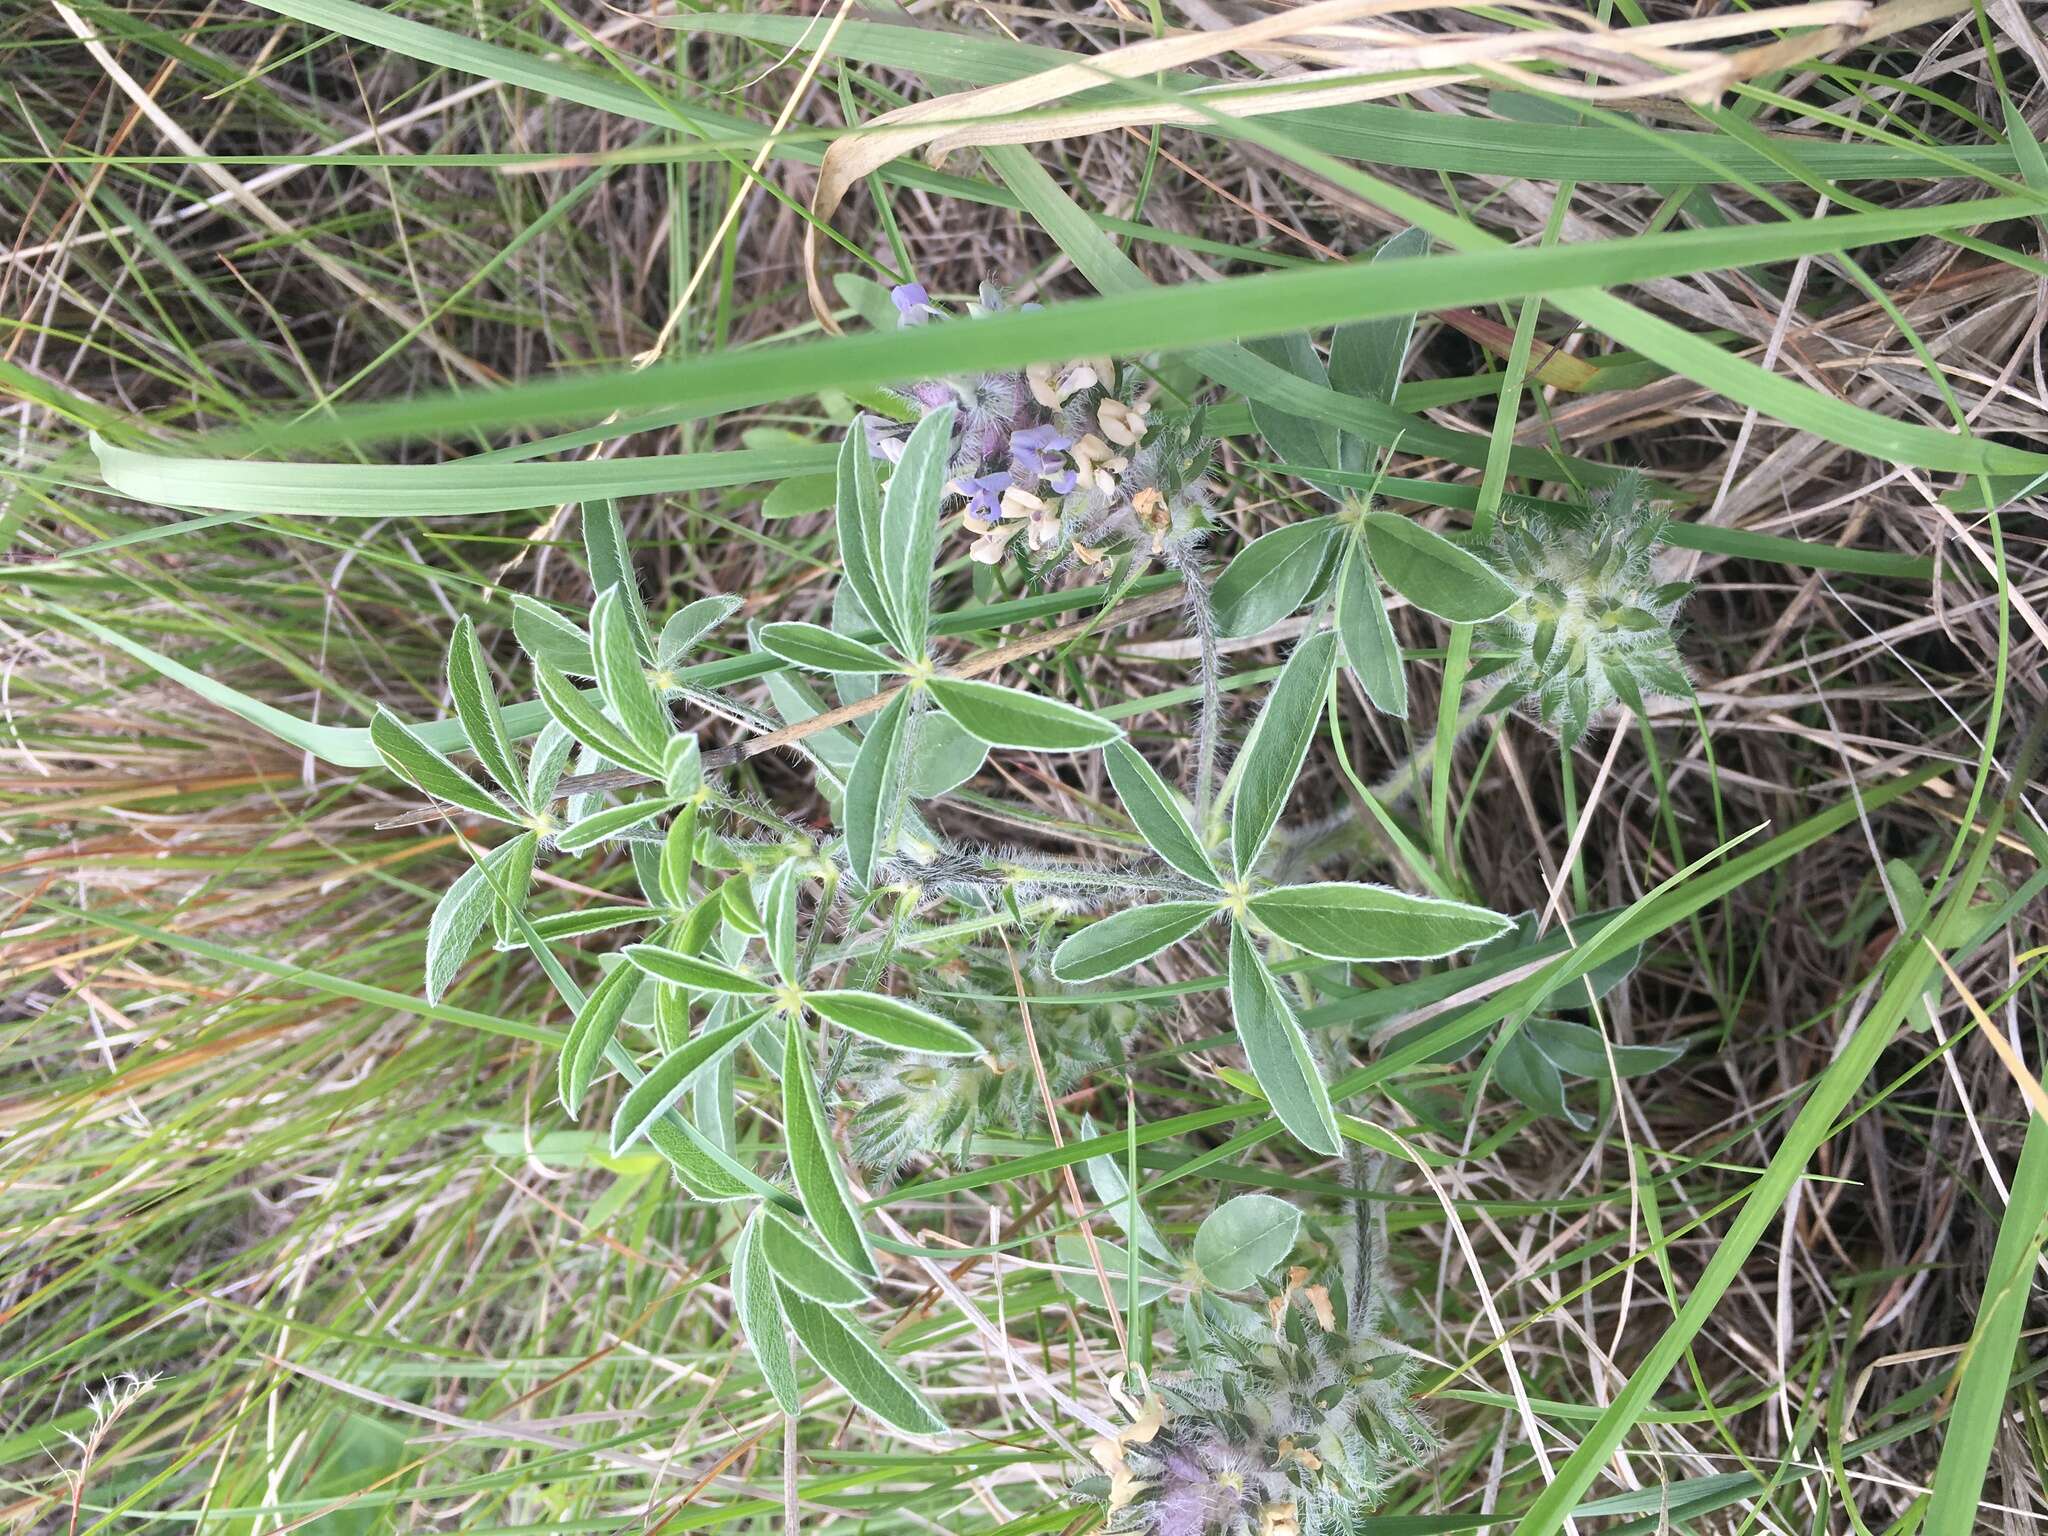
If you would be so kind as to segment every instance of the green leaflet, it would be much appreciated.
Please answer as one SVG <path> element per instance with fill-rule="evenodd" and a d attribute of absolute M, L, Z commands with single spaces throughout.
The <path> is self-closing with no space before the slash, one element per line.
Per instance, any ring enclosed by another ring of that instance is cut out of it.
<path fill-rule="evenodd" d="M 1298 948 L 1331 959 L 1366 961 L 1437 958 L 1490 940 L 1513 928 L 1513 921 L 1488 910 L 1457 901 L 1419 896 L 1375 884 L 1330 883 L 1276 888 L 1251 896 L 1247 904 L 1253 917 L 1278 938 Z"/>
<path fill-rule="evenodd" d="M 626 947 L 622 954 L 633 966 L 657 979 L 695 990 L 735 995 L 759 995 L 771 989 L 762 979 L 689 953 L 656 944 L 637 944 Z"/>
<path fill-rule="evenodd" d="M 586 996 L 558 1056 L 558 1096 L 569 1116 L 577 1119 L 586 1092 L 643 978 L 640 972 L 628 964 L 615 965 Z"/>
<path fill-rule="evenodd" d="M 656 643 L 656 663 L 665 670 L 677 666 L 702 638 L 740 607 L 742 599 L 733 595 L 721 594 L 694 600 L 672 614 L 662 627 Z"/>
<path fill-rule="evenodd" d="M 557 835 L 558 846 L 565 852 L 581 851 L 644 824 L 674 807 L 674 798 L 658 796 L 606 808 L 580 818 Z"/>
<path fill-rule="evenodd" d="M 919 659 L 924 655 L 930 626 L 930 592 L 941 525 L 940 508 L 948 475 L 955 407 L 946 406 L 928 413 L 914 427 L 884 491 L 880 519 L 870 545 L 903 656 Z"/>
<path fill-rule="evenodd" d="M 1095 1265 L 1098 1260 L 1110 1283 L 1111 1293 L 1121 1305 L 1127 1293 L 1133 1268 L 1130 1252 L 1117 1243 L 1096 1237 L 1092 1253 L 1088 1241 L 1076 1233 L 1061 1233 L 1055 1240 L 1055 1253 L 1064 1271 L 1058 1276 L 1062 1287 L 1085 1304 L 1108 1309 Z M 1175 1279 L 1140 1255 L 1136 1262 L 1137 1300 L 1142 1304 L 1151 1304 L 1168 1295 Z"/>
<path fill-rule="evenodd" d="M 662 776 L 663 761 L 659 750 L 644 753 L 636 742 L 616 723 L 595 706 L 586 695 L 550 664 L 536 658 L 533 670 L 536 690 L 549 714 L 581 744 L 599 756 L 659 780 Z"/>
<path fill-rule="evenodd" d="M 642 759 L 660 764 L 675 730 L 668 712 L 652 688 L 634 632 L 634 620 L 626 594 L 630 588 L 622 582 L 603 589 L 591 613 L 591 626 L 597 684 L 612 716 Z"/>
<path fill-rule="evenodd" d="M 830 1256 L 791 1217 L 772 1206 L 764 1205 L 759 1243 L 770 1268 L 781 1283 L 814 1302 L 831 1307 L 851 1307 L 870 1299 L 867 1286 L 853 1277 Z"/>
<path fill-rule="evenodd" d="M 877 674 L 902 672 L 901 664 L 877 648 L 811 623 L 785 622 L 763 625 L 758 637 L 762 648 L 781 659 L 808 670 L 829 673 Z"/>
<path fill-rule="evenodd" d="M 790 1348 L 788 1329 L 773 1275 L 762 1246 L 766 1206 L 757 1206 L 747 1219 L 735 1241 L 731 1264 L 731 1283 L 735 1317 L 762 1372 L 763 1380 L 783 1411 L 793 1417 L 801 1411 L 801 1396 Z"/>
<path fill-rule="evenodd" d="M 1338 637 L 1332 631 L 1321 631 L 1304 638 L 1283 666 L 1245 743 L 1238 764 L 1231 830 L 1234 867 L 1240 879 L 1248 878 L 1289 797 L 1323 708 Z"/>
<path fill-rule="evenodd" d="M 473 753 L 506 796 L 516 802 L 521 799 L 524 787 L 490 674 L 470 620 L 466 616 L 459 620 L 451 639 L 447 661 L 447 679 L 458 718 Z"/>
<path fill-rule="evenodd" d="M 839 1158 L 828 1133 L 828 1123 L 806 1047 L 808 1038 L 797 1019 L 785 1021 L 782 1079 L 787 1146 L 792 1174 L 810 1222 L 840 1263 L 856 1275 L 873 1278 L 880 1274 L 869 1240 L 859 1221 Z M 806 1348 L 818 1357 L 802 1327 L 798 1327 Z M 822 1359 L 818 1362 L 832 1374 L 832 1367 Z"/>
<path fill-rule="evenodd" d="M 1213 586 L 1211 597 L 1219 631 L 1228 637 L 1258 635 L 1300 607 L 1322 570 L 1339 525 L 1334 514 L 1285 525 L 1254 539 L 1231 560 Z"/>
<path fill-rule="evenodd" d="M 1174 795 L 1153 767 L 1126 741 L 1116 741 L 1105 748 L 1104 763 L 1112 783 L 1139 833 L 1156 854 L 1180 873 L 1200 883 L 1219 889 L 1223 883 L 1208 855 L 1190 827 Z"/>
<path fill-rule="evenodd" d="M 785 982 L 795 982 L 798 978 L 797 926 L 799 886 L 798 869 L 794 862 L 786 861 L 778 866 L 768 880 L 761 904 L 763 935 L 772 965 Z"/>
<path fill-rule="evenodd" d="M 1342 394 L 1391 404 L 1405 369 L 1405 360 L 1412 336 L 1415 318 L 1414 313 L 1358 321 L 1336 328 L 1330 343 L 1329 375 L 1331 387 Z M 1374 264 L 1428 254 L 1429 235 L 1411 227 L 1386 240 L 1372 255 Z"/>
<path fill-rule="evenodd" d="M 1478 622 L 1501 613 L 1516 601 L 1516 592 L 1481 559 L 1410 519 L 1374 510 L 1365 514 L 1365 532 L 1373 561 L 1386 582 L 1423 610 L 1454 622 Z"/>
<path fill-rule="evenodd" d="M 1309 1150 L 1332 1156 L 1339 1151 L 1340 1138 L 1332 1104 L 1291 1004 L 1265 966 L 1242 926 L 1232 925 L 1229 959 L 1229 993 L 1237 1032 L 1258 1083 L 1284 1126 Z"/>
<path fill-rule="evenodd" d="M 864 885 L 872 885 L 880 859 L 893 850 L 895 829 L 905 792 L 905 765 L 910 727 L 911 692 L 906 689 L 890 700 L 868 729 L 846 781 L 841 818 L 851 872 Z"/>
<path fill-rule="evenodd" d="M 950 1021 L 897 997 L 847 990 L 805 992 L 804 1005 L 831 1023 L 878 1042 L 909 1051 L 945 1055 L 974 1055 L 982 1049 L 975 1038 Z"/>
<path fill-rule="evenodd" d="M 1052 962 L 1053 975 L 1064 982 L 1078 983 L 1099 980 L 1126 970 L 1191 934 L 1218 915 L 1221 908 L 1215 901 L 1165 901 L 1128 909 L 1105 916 L 1064 940 L 1055 952 Z"/>
<path fill-rule="evenodd" d="M 1121 727 L 1064 702 L 978 680 L 955 678 L 932 678 L 927 686 L 934 702 L 971 735 L 993 746 L 1042 751 L 1068 752 L 1092 749 L 1123 737 Z"/>
<path fill-rule="evenodd" d="M 1348 539 L 1336 583 L 1335 620 L 1346 660 L 1375 709 L 1398 718 L 1406 718 L 1408 695 L 1402 656 L 1375 574 L 1359 539 Z"/>
<path fill-rule="evenodd" d="M 876 467 L 867 443 L 866 416 L 856 418 L 842 443 L 837 463 L 838 504 L 835 523 L 847 587 L 877 628 L 893 643 L 909 655 L 887 602 L 874 545 L 881 519 L 881 493 Z"/>
<path fill-rule="evenodd" d="M 523 866 L 529 873 L 538 838 L 529 831 L 495 847 L 455 879 L 436 905 L 427 930 L 424 986 L 429 1004 L 439 1003 L 499 900 L 497 884 L 510 882 L 510 877 Z M 525 881 L 520 880 L 516 891 L 507 892 L 516 898 L 525 895 Z"/>
<path fill-rule="evenodd" d="M 919 1391 L 861 1331 L 848 1324 L 837 1313 L 806 1298 L 785 1284 L 777 1290 L 784 1314 L 810 1358 L 862 1408 L 888 1426 L 907 1434 L 933 1435 L 945 1432 L 945 1422 Z"/>
<path fill-rule="evenodd" d="M 611 1126 L 611 1150 L 615 1156 L 633 1146 L 688 1091 L 700 1074 L 738 1044 L 766 1012 L 755 1009 L 716 1029 L 706 1031 L 666 1054 L 622 1099 Z"/>
<path fill-rule="evenodd" d="M 1265 1193 L 1247 1193 L 1232 1198 L 1204 1219 L 1196 1233 L 1191 1254 L 1206 1281 L 1222 1290 L 1244 1290 L 1256 1284 L 1285 1259 L 1295 1243 L 1301 1220 L 1299 1211 L 1291 1203 Z"/>
<path fill-rule="evenodd" d="M 585 677 L 594 675 L 595 667 L 589 633 L 527 596 L 515 594 L 513 598 L 513 630 L 517 640 L 530 659 L 546 662 L 564 674 Z"/>
<path fill-rule="evenodd" d="M 509 809 L 477 784 L 393 714 L 380 708 L 370 724 L 371 740 L 388 766 L 429 796 L 500 822 L 515 821 Z"/>

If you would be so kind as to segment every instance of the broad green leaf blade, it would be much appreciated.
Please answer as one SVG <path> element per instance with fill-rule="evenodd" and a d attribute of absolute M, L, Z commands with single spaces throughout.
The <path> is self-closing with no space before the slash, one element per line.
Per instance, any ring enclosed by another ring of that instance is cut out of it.
<path fill-rule="evenodd" d="M 1258 635 L 1302 606 L 1324 565 L 1339 525 L 1335 516 L 1325 516 L 1283 526 L 1254 539 L 1231 560 L 1213 586 L 1211 598 L 1219 631 L 1228 637 Z"/>
<path fill-rule="evenodd" d="M 639 944 L 626 947 L 623 953 L 631 964 L 657 979 L 695 990 L 737 995 L 760 995 L 770 990 L 769 985 L 760 978 L 673 948 L 651 944 Z"/>
<path fill-rule="evenodd" d="M 1086 1159 L 1083 1167 L 1106 1214 L 1116 1221 L 1138 1248 L 1169 1265 L 1178 1268 L 1180 1261 L 1159 1235 L 1134 1195 L 1124 1169 L 1115 1156 L 1103 1154 Z M 1091 1142 L 1101 1134 L 1092 1119 L 1084 1113 L 1081 1123 L 1082 1135 Z"/>
<path fill-rule="evenodd" d="M 447 678 L 454 705 L 465 736 L 481 764 L 508 798 L 519 802 L 525 787 L 514 756 L 511 739 L 498 704 L 492 679 L 470 621 L 466 616 L 457 622 L 447 658 Z"/>
<path fill-rule="evenodd" d="M 647 1140 L 665 1160 L 686 1192 L 698 1200 L 721 1203 L 762 1199 L 778 1193 L 707 1140 L 699 1129 L 678 1115 L 653 1122 L 647 1133 Z"/>
<path fill-rule="evenodd" d="M 1493 1061 L 1493 1076 L 1498 1085 L 1521 1104 L 1538 1114 L 1565 1121 L 1583 1130 L 1590 1124 L 1585 1117 L 1570 1108 L 1560 1070 L 1522 1034 L 1506 1042 Z"/>
<path fill-rule="evenodd" d="M 577 741 L 601 757 L 657 780 L 662 776 L 663 762 L 659 751 L 644 754 L 634 740 L 559 671 L 546 662 L 536 659 L 533 670 L 535 686 L 545 708 Z"/>
<path fill-rule="evenodd" d="M 588 633 L 541 604 L 521 594 L 513 597 L 513 626 L 515 637 L 529 658 L 537 662 L 543 661 L 565 674 L 583 677 L 594 676 L 595 668 L 591 638 Z"/>
<path fill-rule="evenodd" d="M 881 490 L 874 460 L 867 443 L 866 417 L 857 416 L 841 446 L 837 467 L 838 498 L 836 530 L 848 588 L 877 628 L 907 655 L 913 654 L 903 645 L 901 630 L 888 604 L 873 543 L 881 522 Z"/>
<path fill-rule="evenodd" d="M 864 1332 L 847 1323 L 839 1314 L 804 1297 L 785 1285 L 778 1293 L 785 1314 L 807 1354 L 857 1404 L 887 1426 L 910 1435 L 933 1435 L 945 1432 L 944 1421 L 917 1388 L 880 1351 Z"/>
<path fill-rule="evenodd" d="M 694 733 L 680 733 L 669 736 L 663 751 L 662 783 L 670 796 L 678 800 L 690 797 L 703 787 L 701 753 Z"/>
<path fill-rule="evenodd" d="M 639 1083 L 635 1084 L 621 1101 L 611 1126 L 611 1148 L 614 1155 L 624 1152 L 644 1136 L 652 1123 L 665 1115 L 692 1086 L 700 1074 L 739 1044 L 764 1014 L 757 1009 L 695 1037 L 663 1056 Z"/>
<path fill-rule="evenodd" d="M 797 920 L 800 885 L 798 866 L 792 861 L 784 861 L 770 876 L 761 900 L 763 935 L 772 965 L 783 981 L 792 983 L 798 980 Z"/>
<path fill-rule="evenodd" d="M 1264 1193 L 1247 1193 L 1232 1198 L 1205 1218 L 1196 1232 L 1192 1253 L 1196 1264 L 1209 1284 L 1225 1291 L 1240 1291 L 1253 1286 L 1286 1259 L 1295 1242 L 1301 1220 L 1299 1211 L 1289 1202 Z"/>
<path fill-rule="evenodd" d="M 1129 1250 L 1112 1241 L 1097 1237 L 1092 1254 L 1087 1240 L 1075 1233 L 1061 1233 L 1055 1240 L 1056 1257 L 1063 1268 L 1059 1278 L 1062 1287 L 1084 1304 L 1107 1310 L 1102 1287 L 1095 1265 L 1099 1261 L 1120 1308 L 1126 1299 L 1133 1265 Z M 1141 1305 L 1156 1302 L 1169 1294 L 1174 1278 L 1141 1255 L 1136 1262 L 1137 1298 Z"/>
<path fill-rule="evenodd" d="M 864 1037 L 905 1050 L 938 1055 L 975 1055 L 982 1049 L 978 1041 L 965 1030 L 938 1015 L 898 997 L 848 990 L 832 990 L 804 993 L 805 1005 L 827 1020 Z"/>
<path fill-rule="evenodd" d="M 817 625 L 803 622 L 782 622 L 763 626 L 758 636 L 761 647 L 781 659 L 808 670 L 829 673 L 878 674 L 902 672 L 900 663 L 875 647 Z"/>
<path fill-rule="evenodd" d="M 661 629 L 656 646 L 657 665 L 665 670 L 677 667 L 703 637 L 740 607 L 743 599 L 733 595 L 720 594 L 694 600 L 669 617 Z"/>
<path fill-rule="evenodd" d="M 1340 1137 L 1332 1104 L 1291 1004 L 1265 966 L 1242 926 L 1233 925 L 1230 943 L 1228 985 L 1236 1030 L 1258 1083 L 1284 1126 L 1307 1148 L 1329 1157 L 1338 1154 Z"/>
<path fill-rule="evenodd" d="M 584 1097 L 628 1007 L 644 977 L 631 965 L 617 965 L 585 996 L 558 1056 L 558 1097 L 571 1119 L 578 1118 Z"/>
<path fill-rule="evenodd" d="M 1563 1072 L 1576 1076 L 1607 1080 L 1610 1074 L 1609 1053 L 1611 1049 L 1614 1072 L 1625 1077 L 1642 1075 L 1672 1064 L 1685 1054 L 1686 1046 L 1604 1045 L 1601 1032 L 1589 1026 L 1553 1018 L 1531 1018 L 1524 1026 L 1524 1036 Z"/>
<path fill-rule="evenodd" d="M 782 1284 L 820 1305 L 842 1308 L 859 1305 L 871 1297 L 867 1286 L 846 1272 L 798 1223 L 777 1208 L 764 1204 L 761 1209 L 765 1217 L 760 1234 L 760 1246 L 773 1273 Z"/>
<path fill-rule="evenodd" d="M 1516 593 L 1490 566 L 1468 551 L 1406 517 L 1372 510 L 1363 516 L 1371 557 L 1383 578 L 1418 607 L 1453 622 L 1477 622 L 1499 615 L 1516 601 Z"/>
<path fill-rule="evenodd" d="M 644 655 L 653 653 L 652 630 L 631 559 L 631 551 L 613 498 L 585 498 L 581 510 L 581 528 L 592 589 L 600 595 L 615 589 L 627 623 L 627 630 L 633 649 Z M 593 632 L 598 626 L 593 614 Z"/>
<path fill-rule="evenodd" d="M 951 439 L 956 410 L 950 405 L 927 413 L 911 432 L 885 490 L 873 553 L 904 655 L 914 660 L 924 656 L 930 625 L 930 593 L 941 526 L 941 505 L 950 471 Z"/>
<path fill-rule="evenodd" d="M 1340 450 L 1338 430 L 1326 417 L 1293 411 L 1257 395 L 1250 398 L 1250 413 L 1260 436 L 1276 449 L 1284 459 L 1300 467 L 1305 477 L 1314 483 L 1313 469 L 1338 469 Z M 1324 366 L 1307 333 L 1299 331 L 1245 343 L 1245 351 L 1316 389 L 1327 391 L 1330 383 Z"/>
<path fill-rule="evenodd" d="M 933 678 L 927 687 L 935 703 L 964 730 L 992 746 L 1055 752 L 1085 751 L 1122 738 L 1122 728 L 1065 702 L 978 680 L 955 678 Z"/>
<path fill-rule="evenodd" d="M 1322 630 L 1303 639 L 1283 667 L 1242 749 L 1234 798 L 1231 831 L 1234 866 L 1239 879 L 1248 879 L 1288 800 L 1323 709 L 1337 643 L 1335 632 Z"/>
<path fill-rule="evenodd" d="M 1253 917 L 1276 937 L 1297 948 L 1331 959 L 1364 961 L 1434 959 L 1486 942 L 1513 928 L 1513 921 L 1483 908 L 1447 899 L 1424 897 L 1369 883 L 1330 883 L 1282 887 L 1252 895 L 1247 904 Z"/>
<path fill-rule="evenodd" d="M 563 830 L 557 837 L 558 846 L 565 852 L 578 852 L 638 827 L 673 808 L 675 801 L 668 796 L 658 796 L 606 808 L 581 818 Z"/>
<path fill-rule="evenodd" d="M 772 1395 L 785 1413 L 793 1417 L 801 1412 L 801 1394 L 791 1353 L 787 1325 L 774 1278 L 762 1246 L 766 1205 L 757 1206 L 739 1232 L 732 1255 L 731 1280 L 735 1317 Z"/>
<path fill-rule="evenodd" d="M 1342 643 L 1345 658 L 1374 707 L 1397 718 L 1407 717 L 1408 693 L 1402 655 L 1374 571 L 1359 540 L 1349 540 L 1338 577 L 1335 605 L 1335 621 Z"/>
<path fill-rule="evenodd" d="M 530 831 L 493 848 L 454 881 L 437 903 L 429 923 L 426 942 L 425 991 L 429 1004 L 438 1004 L 498 902 L 496 882 L 507 882 L 525 860 L 528 868 L 538 837 Z M 514 895 L 523 896 L 526 888 L 522 882 Z"/>
<path fill-rule="evenodd" d="M 1331 341 L 1329 371 L 1331 388 L 1346 395 L 1392 404 L 1401 379 L 1416 317 L 1411 313 L 1355 322 L 1337 328 Z M 1371 258 L 1374 264 L 1428 254 L 1429 236 L 1421 230 L 1409 227 L 1384 242 Z"/>
<path fill-rule="evenodd" d="M 977 774 L 986 760 L 989 747 L 940 711 L 927 711 L 918 717 L 916 735 L 908 765 L 908 793 L 914 800 L 940 797 Z"/>
<path fill-rule="evenodd" d="M 895 831 L 906 789 L 905 772 L 912 695 L 907 689 L 891 700 L 881 711 L 863 739 L 847 780 L 842 803 L 842 821 L 850 869 L 863 886 L 872 886 L 880 860 L 893 851 Z"/>
<path fill-rule="evenodd" d="M 1105 748 L 1104 761 L 1111 782 L 1137 829 L 1154 852 L 1178 872 L 1202 884 L 1220 889 L 1223 883 L 1207 853 L 1191 829 L 1173 793 L 1160 776 L 1127 741 L 1117 741 Z"/>
<path fill-rule="evenodd" d="M 1096 981 L 1129 969 L 1201 928 L 1221 911 L 1219 903 L 1210 901 L 1166 901 L 1131 908 L 1105 916 L 1064 940 L 1051 959 L 1054 976 L 1063 982 L 1075 983 Z"/>
<path fill-rule="evenodd" d="M 675 726 L 647 678 L 645 662 L 635 637 L 624 586 L 614 585 L 601 591 L 591 615 L 597 684 L 612 716 L 643 759 L 661 763 Z"/>
<path fill-rule="evenodd" d="M 796 1018 L 785 1020 L 782 1078 L 787 1147 L 791 1169 L 801 1200 L 812 1225 L 841 1264 L 858 1276 L 875 1279 L 880 1273 L 869 1240 L 860 1223 L 845 1176 L 829 1133 L 829 1123 L 818 1089 L 814 1068 L 807 1050 L 807 1035 Z"/>
<path fill-rule="evenodd" d="M 486 791 L 388 710 L 379 709 L 369 727 L 373 744 L 388 767 L 429 796 L 497 821 L 516 824 L 516 818 L 509 808 Z"/>

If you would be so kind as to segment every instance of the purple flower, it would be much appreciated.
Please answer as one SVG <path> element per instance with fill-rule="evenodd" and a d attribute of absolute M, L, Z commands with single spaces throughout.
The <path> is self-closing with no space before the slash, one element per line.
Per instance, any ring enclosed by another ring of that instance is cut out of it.
<path fill-rule="evenodd" d="M 923 285 L 913 282 L 898 285 L 892 288 L 891 297 L 899 315 L 899 324 L 908 326 L 921 325 L 931 317 L 932 309 L 928 292 Z"/>
<path fill-rule="evenodd" d="M 1071 446 L 1072 440 L 1059 432 L 1056 426 L 1048 424 L 1024 429 L 1013 433 L 1010 442 L 1014 470 L 1021 475 L 1032 478 L 1043 478 L 1054 474 L 1059 467 L 1050 455 Z"/>
<path fill-rule="evenodd" d="M 1012 486 L 1012 476 L 1004 471 L 955 482 L 954 486 L 967 500 L 963 510 L 967 516 L 985 521 L 992 521 L 1000 517 L 1000 503 L 1002 495 Z"/>

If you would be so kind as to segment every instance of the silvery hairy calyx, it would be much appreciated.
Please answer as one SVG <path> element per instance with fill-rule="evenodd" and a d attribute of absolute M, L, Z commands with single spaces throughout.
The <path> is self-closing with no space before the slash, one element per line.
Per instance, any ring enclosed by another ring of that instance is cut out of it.
<path fill-rule="evenodd" d="M 1410 1402 L 1415 1365 L 1386 1334 L 1388 1282 L 1380 1206 L 1360 1189 L 1341 1231 L 1332 1233 L 1328 1257 L 1318 1267 L 1294 1266 L 1263 1286 L 1263 1309 L 1254 1309 L 1203 1291 L 1174 1324 L 1183 1356 L 1180 1369 L 1157 1378 L 1126 1426 L 1089 1447 L 1099 1471 L 1080 1486 L 1107 1507 L 1107 1530 L 1149 1536 L 1347 1536 L 1395 1478 L 1425 1462 L 1439 1444 L 1430 1423 Z M 1370 1181 L 1354 1162 L 1353 1185 Z"/>

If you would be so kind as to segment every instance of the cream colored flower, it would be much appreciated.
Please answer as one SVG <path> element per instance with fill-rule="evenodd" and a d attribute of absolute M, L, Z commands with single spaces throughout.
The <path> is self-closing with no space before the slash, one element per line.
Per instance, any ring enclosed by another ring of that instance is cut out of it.
<path fill-rule="evenodd" d="M 1097 409 L 1097 422 L 1102 435 L 1109 443 L 1127 447 L 1137 446 L 1146 431 L 1147 407 L 1141 403 L 1128 405 L 1111 397 L 1102 401 Z"/>
<path fill-rule="evenodd" d="M 1116 475 L 1128 466 L 1128 459 L 1117 452 L 1099 436 L 1091 433 L 1084 435 L 1067 451 L 1075 466 L 1078 481 L 1107 495 L 1114 495 L 1117 488 Z"/>
<path fill-rule="evenodd" d="M 1300 1528 L 1297 1506 L 1292 1501 L 1267 1505 L 1261 1510 L 1259 1536 L 1300 1536 Z"/>
<path fill-rule="evenodd" d="M 1017 531 L 1017 524 L 991 527 L 975 541 L 969 551 L 971 560 L 984 564 L 993 565 L 1000 563 L 1005 556 L 1007 544 Z"/>
<path fill-rule="evenodd" d="M 1012 486 L 1004 492 L 1001 503 L 1002 516 L 1007 519 L 1036 519 L 1044 515 L 1048 509 L 1044 499 L 1020 487 Z"/>
<path fill-rule="evenodd" d="M 1046 409 L 1056 410 L 1071 396 L 1096 384 L 1101 376 L 1094 364 L 1084 362 L 1067 364 L 1039 363 L 1028 365 L 1025 371 L 1028 388 L 1034 400 Z"/>

